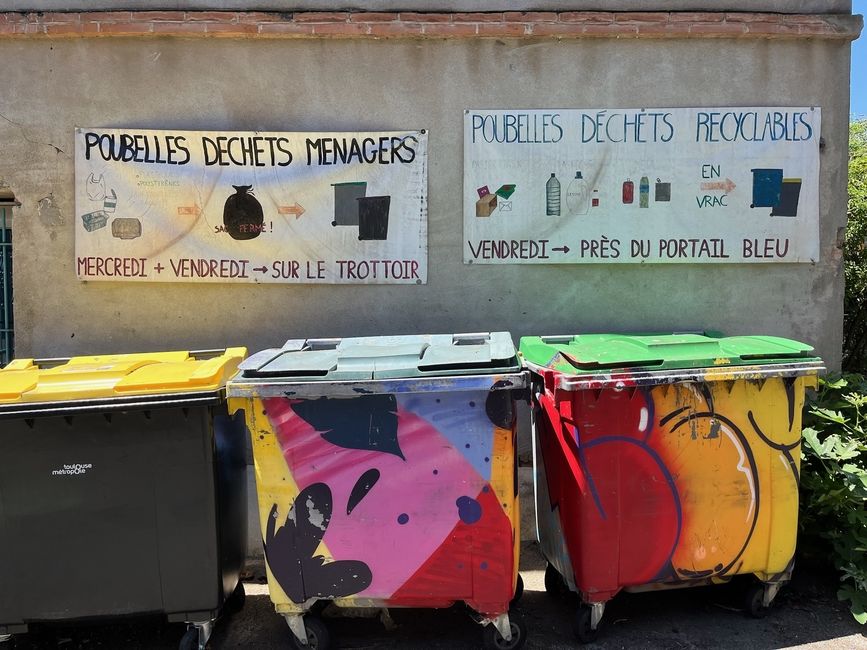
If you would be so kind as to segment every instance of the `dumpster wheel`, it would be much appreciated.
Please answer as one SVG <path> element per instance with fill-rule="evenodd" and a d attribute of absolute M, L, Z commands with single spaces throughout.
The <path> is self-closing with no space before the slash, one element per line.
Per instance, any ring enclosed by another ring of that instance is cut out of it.
<path fill-rule="evenodd" d="M 596 640 L 604 611 L 604 603 L 591 603 L 593 604 L 582 603 L 579 607 L 574 620 L 573 629 L 575 635 L 580 644 L 593 643 Z M 594 613 L 596 619 L 594 622 Z"/>
<path fill-rule="evenodd" d="M 524 590 L 524 583 L 522 577 L 519 572 L 517 576 L 515 590 L 513 597 L 510 602 L 510 606 L 513 606 L 519 602 L 523 594 Z"/>
<path fill-rule="evenodd" d="M 550 596 L 556 598 L 562 598 L 569 590 L 563 577 L 552 564 L 548 563 L 546 567 L 544 578 L 544 585 L 546 593 Z"/>
<path fill-rule="evenodd" d="M 227 612 L 232 614 L 239 612 L 244 606 L 246 598 L 245 591 L 243 583 L 239 581 L 233 591 L 226 600 L 224 606 Z"/>
<path fill-rule="evenodd" d="M 518 650 L 524 647 L 527 639 L 527 628 L 521 619 L 515 613 L 509 612 L 509 624 L 511 635 L 511 639 L 507 642 L 497 629 L 496 625 L 491 623 L 485 626 L 483 630 L 483 641 L 485 650 Z"/>
<path fill-rule="evenodd" d="M 331 648 L 331 642 L 330 633 L 326 625 L 317 617 L 308 615 L 303 617 L 303 624 L 306 632 L 307 644 L 303 644 L 293 635 L 292 641 L 294 647 L 303 650 L 327 650 Z"/>
<path fill-rule="evenodd" d="M 745 609 L 751 617 L 759 619 L 764 618 L 769 612 L 770 606 L 765 604 L 765 597 L 766 587 L 763 583 L 751 584 L 745 595 Z"/>

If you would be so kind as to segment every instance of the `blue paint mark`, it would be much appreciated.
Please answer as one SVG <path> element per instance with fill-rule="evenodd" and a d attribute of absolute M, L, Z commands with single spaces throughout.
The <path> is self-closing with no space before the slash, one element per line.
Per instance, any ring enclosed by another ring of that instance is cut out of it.
<path fill-rule="evenodd" d="M 490 458 L 489 457 L 485 457 L 484 461 L 487 463 L 490 462 Z"/>
<path fill-rule="evenodd" d="M 461 521 L 467 524 L 473 524 L 480 520 L 482 513 L 482 508 L 478 501 L 468 496 L 461 496 L 456 501 Z"/>
<path fill-rule="evenodd" d="M 469 406 L 474 408 L 476 404 L 475 403 L 474 401 L 470 401 L 469 404 Z"/>
<path fill-rule="evenodd" d="M 403 513 L 398 516 L 397 520 L 400 525 L 404 525 L 405 524 L 409 521 L 409 517 L 407 513 Z"/>
<path fill-rule="evenodd" d="M 483 493 L 487 493 L 489 492 L 489 488 L 488 485 L 484 485 L 486 486 L 483 486 L 482 491 Z"/>
<path fill-rule="evenodd" d="M 430 394 L 418 393 L 398 394 L 398 404 L 401 409 L 412 412 L 432 425 L 473 468 L 481 479 L 480 485 L 491 479 L 491 463 L 485 463 L 484 458 L 493 456 L 493 445 L 492 424 L 483 408 L 468 409 L 468 394 L 459 392 L 440 393 L 435 399 Z M 477 405 L 484 403 L 476 396 L 472 396 Z"/>
<path fill-rule="evenodd" d="M 471 446 L 471 444 L 470 443 L 466 443 L 465 446 L 465 448 L 469 449 Z"/>
<path fill-rule="evenodd" d="M 487 570 L 488 566 L 488 562 L 484 561 L 482 563 L 481 561 L 480 568 L 483 570 Z"/>
<path fill-rule="evenodd" d="M 434 469 L 433 471 L 433 475 L 438 475 L 438 469 Z"/>

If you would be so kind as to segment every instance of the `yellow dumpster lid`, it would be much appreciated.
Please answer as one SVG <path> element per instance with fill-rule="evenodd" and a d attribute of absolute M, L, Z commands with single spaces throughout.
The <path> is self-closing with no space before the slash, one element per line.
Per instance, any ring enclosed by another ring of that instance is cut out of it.
<path fill-rule="evenodd" d="M 36 402 L 76 402 L 143 395 L 219 391 L 234 373 L 246 354 L 246 348 L 229 348 L 224 350 L 163 352 L 74 357 L 69 359 L 49 360 L 16 359 L 0 371 L 0 405 Z"/>

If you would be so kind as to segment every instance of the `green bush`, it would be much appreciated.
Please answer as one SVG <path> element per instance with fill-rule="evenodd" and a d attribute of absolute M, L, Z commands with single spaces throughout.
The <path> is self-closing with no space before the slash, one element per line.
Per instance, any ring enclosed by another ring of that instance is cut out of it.
<path fill-rule="evenodd" d="M 809 398 L 805 414 L 803 435 L 801 480 L 802 495 L 801 530 L 808 543 L 818 537 L 829 551 L 834 565 L 841 572 L 841 586 L 837 597 L 848 602 L 854 617 L 862 624 L 867 622 L 867 497 L 867 381 L 862 375 L 849 374 L 820 380 L 819 391 Z"/>
<path fill-rule="evenodd" d="M 844 313 L 843 368 L 859 372 L 867 370 L 867 119 L 851 122 L 849 143 L 847 224 L 843 249 L 845 284 Z"/>

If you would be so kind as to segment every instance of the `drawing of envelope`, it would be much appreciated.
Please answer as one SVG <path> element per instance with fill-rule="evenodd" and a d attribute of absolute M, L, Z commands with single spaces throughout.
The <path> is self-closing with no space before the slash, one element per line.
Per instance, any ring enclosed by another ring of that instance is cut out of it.
<path fill-rule="evenodd" d="M 498 203 L 499 209 L 501 211 L 511 212 L 512 210 L 512 201 L 508 201 L 502 200 Z"/>

